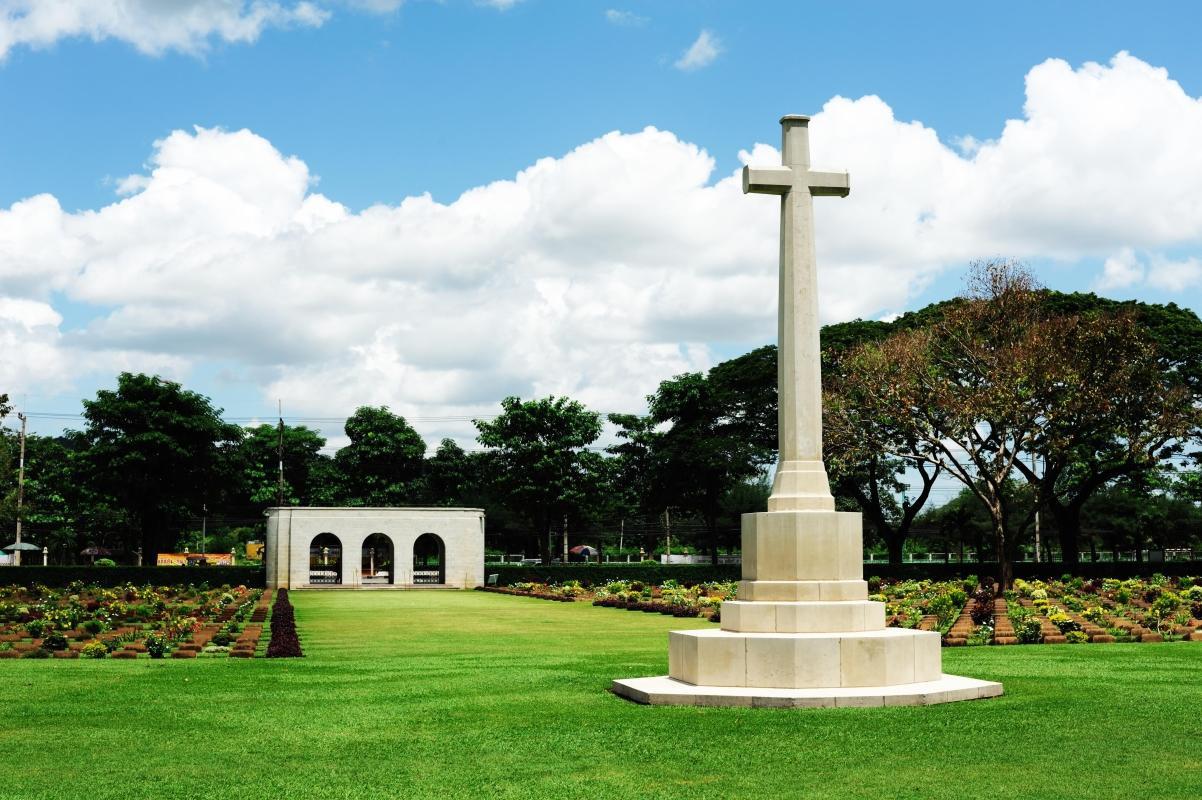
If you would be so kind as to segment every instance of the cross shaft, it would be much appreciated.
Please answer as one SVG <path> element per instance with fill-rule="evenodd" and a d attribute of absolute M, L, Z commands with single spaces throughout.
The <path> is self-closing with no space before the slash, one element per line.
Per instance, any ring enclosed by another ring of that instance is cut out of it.
<path fill-rule="evenodd" d="M 790 115 L 782 118 L 782 166 L 743 167 L 743 192 L 780 195 L 781 201 L 778 332 L 778 392 L 779 460 L 768 510 L 833 510 L 834 504 L 822 459 L 822 397 L 812 196 L 848 196 L 850 189 L 848 173 L 814 171 L 809 166 L 808 116 Z"/>

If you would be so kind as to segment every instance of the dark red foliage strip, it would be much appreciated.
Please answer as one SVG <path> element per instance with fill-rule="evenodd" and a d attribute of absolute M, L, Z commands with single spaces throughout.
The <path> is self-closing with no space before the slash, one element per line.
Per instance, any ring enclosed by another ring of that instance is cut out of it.
<path fill-rule="evenodd" d="M 267 658 L 303 657 L 303 653 L 300 644 L 295 622 L 294 609 L 288 597 L 288 589 L 278 589 L 270 625 L 271 638 L 266 653 Z"/>

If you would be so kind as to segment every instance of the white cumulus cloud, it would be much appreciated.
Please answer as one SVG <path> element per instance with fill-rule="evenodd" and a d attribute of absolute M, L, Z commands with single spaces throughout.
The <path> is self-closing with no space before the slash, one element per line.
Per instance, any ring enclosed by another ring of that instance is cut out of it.
<path fill-rule="evenodd" d="M 675 68 L 684 71 L 694 71 L 705 67 L 712 63 L 722 52 L 721 42 L 710 30 L 702 30 L 696 39 L 674 63 Z"/>
<path fill-rule="evenodd" d="M 318 27 L 328 19 L 329 13 L 312 2 L 278 2 L 274 0 L 0 0 L 0 60 L 16 46 L 44 48 L 64 38 L 115 39 L 127 42 L 142 52 L 156 56 L 170 50 L 192 53 L 204 52 L 214 39 L 232 43 L 254 42 L 265 29 L 296 26 Z"/>
<path fill-rule="evenodd" d="M 637 27 L 645 25 L 649 20 L 648 18 L 627 10 L 611 9 L 606 10 L 604 13 L 606 20 L 611 24 L 629 27 Z"/>
<path fill-rule="evenodd" d="M 177 377 L 214 364 L 298 413 L 336 415 L 365 403 L 385 403 L 410 416 L 445 417 L 488 413 L 506 395 L 569 394 L 601 410 L 637 410 L 662 378 L 711 365 L 717 352 L 756 346 L 775 338 L 778 200 L 742 194 L 737 172 L 718 174 L 711 154 L 663 129 L 607 133 L 562 155 L 540 159 L 511 178 L 475 187 L 448 204 L 423 193 L 354 212 L 316 189 L 307 165 L 253 132 L 200 128 L 172 132 L 155 144 L 146 171 L 121 181 L 112 204 L 72 213 L 46 193 L 0 208 L 0 389 L 60 386 L 90 374 L 110 377 L 116 368 L 164 370 Z M 1175 291 L 1202 284 L 1202 197 L 1202 106 L 1165 73 L 1125 53 L 1105 65 L 1046 62 L 1028 72 L 1025 113 L 970 149 L 950 146 L 922 122 L 899 120 L 880 97 L 833 98 L 810 123 L 815 167 L 850 170 L 851 197 L 815 199 L 822 317 L 825 322 L 896 314 L 939 273 L 985 256 L 1107 261 L 1097 281 L 1109 287 L 1149 286 Z M 780 163 L 775 147 L 748 143 L 743 162 Z M 449 423 L 426 428 L 428 435 L 471 435 Z M 763 138 L 775 139 L 775 119 L 767 118 Z M 70 302 L 72 323 L 57 304 Z"/>

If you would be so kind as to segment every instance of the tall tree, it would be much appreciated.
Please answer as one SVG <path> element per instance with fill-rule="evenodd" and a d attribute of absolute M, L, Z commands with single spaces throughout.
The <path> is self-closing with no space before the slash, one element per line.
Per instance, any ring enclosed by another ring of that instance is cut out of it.
<path fill-rule="evenodd" d="M 263 424 L 246 430 L 245 436 L 238 449 L 239 465 L 241 472 L 240 501 L 259 511 L 279 502 L 279 478 L 281 455 L 281 437 L 285 505 L 316 505 L 323 473 L 323 462 L 330 459 L 321 452 L 327 442 L 319 432 L 303 426 Z"/>
<path fill-rule="evenodd" d="M 648 398 L 650 417 L 656 424 L 670 426 L 655 438 L 653 451 L 659 484 L 675 506 L 688 513 L 696 514 L 705 524 L 712 563 L 718 562 L 718 520 L 723 508 L 723 499 L 735 486 L 760 474 L 762 463 L 771 453 L 758 446 L 748 434 L 749 427 L 741 416 L 731 416 L 732 408 L 722 382 L 698 373 L 690 373 L 662 382 L 656 393 Z"/>
<path fill-rule="evenodd" d="M 1045 293 L 1041 299 L 1047 311 L 1067 320 L 1076 320 L 1073 368 L 1064 373 L 1048 401 L 1049 411 L 1029 448 L 1038 458 L 1035 464 L 1021 458 L 1015 466 L 1038 491 L 1040 504 L 1054 519 L 1064 562 L 1075 563 L 1079 560 L 1083 508 L 1102 487 L 1121 479 L 1136 479 L 1166 465 L 1175 456 L 1181 455 L 1202 430 L 1202 323 L 1193 312 L 1177 307 L 1113 301 L 1091 295 Z M 1070 395 L 1073 402 L 1062 402 L 1059 395 Z"/>
<path fill-rule="evenodd" d="M 825 459 L 833 493 L 840 508 L 861 511 L 876 535 L 886 543 L 892 561 L 899 562 L 912 525 L 928 499 L 940 470 L 925 463 L 888 457 L 875 447 L 864 447 L 864 439 L 856 432 L 854 417 L 834 418 L 833 409 L 840 407 L 829 401 L 824 404 L 826 435 L 824 439 Z M 753 443 L 760 463 L 771 463 L 777 446 L 777 349 L 770 345 L 716 365 L 707 376 L 728 419 L 728 431 Z M 829 392 L 837 392 L 841 357 L 862 343 L 882 341 L 895 328 L 888 322 L 856 320 L 822 327 L 821 336 L 824 384 Z M 904 479 L 913 477 L 920 483 L 911 493 Z M 923 317 L 915 315 L 905 325 L 921 324 Z M 901 441 L 896 446 L 913 448 L 917 444 Z"/>
<path fill-rule="evenodd" d="M 177 383 L 142 374 L 121 373 L 115 390 L 100 390 L 94 400 L 84 400 L 87 474 L 94 488 L 116 499 L 129 512 L 140 534 L 143 557 L 152 564 L 175 521 L 198 510 L 209 498 L 221 491 L 230 477 L 226 472 L 230 453 L 241 439 L 241 428 L 221 421 L 220 412 L 205 396 L 184 389 Z"/>
<path fill-rule="evenodd" d="M 989 262 L 974 266 L 969 295 L 946 311 L 928 328 L 900 331 L 881 342 L 861 346 L 848 356 L 836 412 L 856 416 L 865 439 L 885 452 L 930 463 L 963 483 L 988 509 L 992 523 L 1001 589 L 1010 587 L 1015 546 L 1009 485 L 1020 455 L 1039 439 L 1047 421 L 1078 410 L 1082 404 L 1101 401 L 1111 386 L 1089 387 L 1078 373 L 1083 349 L 1094 351 L 1106 338 L 1108 327 L 1103 321 L 1048 315 L 1031 274 L 1014 263 Z M 917 444 L 917 452 L 898 452 L 899 437 Z M 1066 382 L 1082 391 L 1065 391 Z"/>
<path fill-rule="evenodd" d="M 334 460 L 340 477 L 342 501 L 350 505 L 389 506 L 411 503 L 423 493 L 421 482 L 424 469 L 426 446 L 421 436 L 400 416 L 393 413 L 386 407 L 360 407 L 346 422 L 345 431 L 350 443 L 338 451 Z"/>
<path fill-rule="evenodd" d="M 435 452 L 426 462 L 426 502 L 436 506 L 466 506 L 467 498 L 476 488 L 475 463 L 464 450 L 453 439 L 444 438 Z"/>
<path fill-rule="evenodd" d="M 490 450 L 488 467 L 499 494 L 506 499 L 506 504 L 539 532 L 544 561 L 550 563 L 553 532 L 565 518 L 580 514 L 597 497 L 601 482 L 601 456 L 587 449 L 601 436 L 600 415 L 569 399 L 552 397 L 522 402 L 518 397 L 507 397 L 501 402 L 502 412 L 495 420 L 477 420 L 478 441 Z"/>

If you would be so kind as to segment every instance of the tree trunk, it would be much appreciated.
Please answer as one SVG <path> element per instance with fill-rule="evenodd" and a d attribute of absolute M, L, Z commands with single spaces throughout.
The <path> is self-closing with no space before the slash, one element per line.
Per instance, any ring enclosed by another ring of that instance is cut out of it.
<path fill-rule="evenodd" d="M 1053 506 L 1053 512 L 1057 525 L 1057 534 L 1061 549 L 1061 561 L 1067 565 L 1078 565 L 1080 557 L 1081 503 L 1072 503 L 1067 505 Z"/>
<path fill-rule="evenodd" d="M 711 564 L 716 567 L 719 562 L 719 556 L 718 552 L 719 548 L 717 522 L 716 516 L 707 516 L 706 522 L 708 530 L 708 536 L 710 545 L 711 559 Z"/>
<path fill-rule="evenodd" d="M 891 532 L 884 535 L 888 552 L 889 563 L 894 565 L 902 563 L 905 537 L 897 534 L 901 532 Z"/>
<path fill-rule="evenodd" d="M 544 522 L 544 529 L 545 535 L 541 537 L 540 546 L 543 565 L 550 565 L 553 551 L 553 529 L 549 520 Z"/>
<path fill-rule="evenodd" d="M 151 511 L 147 511 L 140 515 L 140 535 L 142 555 L 142 565 L 156 566 L 159 547 L 159 515 Z"/>
<path fill-rule="evenodd" d="M 995 548 L 999 572 L 998 579 L 997 596 L 1001 596 L 1003 592 L 1011 588 L 1013 584 L 1013 566 L 1009 551 L 1004 519 L 1004 510 L 998 511 L 991 509 L 995 539 Z"/>

